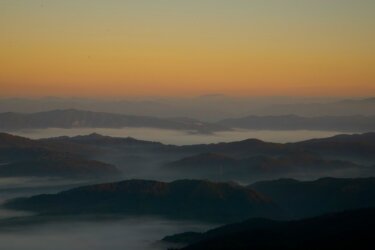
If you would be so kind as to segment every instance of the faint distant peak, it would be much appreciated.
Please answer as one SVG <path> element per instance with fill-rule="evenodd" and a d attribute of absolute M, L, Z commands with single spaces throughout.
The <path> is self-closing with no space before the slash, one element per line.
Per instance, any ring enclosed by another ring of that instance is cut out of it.
<path fill-rule="evenodd" d="M 345 104 L 375 104 L 375 97 L 368 97 L 370 98 L 360 99 L 346 99 L 338 102 L 338 103 Z"/>
<path fill-rule="evenodd" d="M 197 97 L 200 98 L 224 98 L 229 97 L 223 94 L 207 94 L 205 95 L 201 95 Z"/>

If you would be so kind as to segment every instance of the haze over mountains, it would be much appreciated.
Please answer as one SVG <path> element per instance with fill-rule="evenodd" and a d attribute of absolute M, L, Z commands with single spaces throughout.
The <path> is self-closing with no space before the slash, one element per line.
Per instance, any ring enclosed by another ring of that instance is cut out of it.
<path fill-rule="evenodd" d="M 298 98 L 257 98 L 229 97 L 221 95 L 210 95 L 191 98 L 180 99 L 166 98 L 137 98 L 115 101 L 73 98 L 9 99 L 0 99 L 0 131 L 18 131 L 28 129 L 62 128 L 67 129 L 76 128 L 151 128 L 183 131 L 187 133 L 208 134 L 213 134 L 218 132 L 235 131 L 239 129 L 254 130 L 298 130 L 356 132 L 368 132 L 375 131 L 375 98 L 359 99 L 348 99 L 344 100 L 329 98 L 312 98 L 305 100 Z"/>
<path fill-rule="evenodd" d="M 208 122 L 214 122 L 225 119 L 249 116 L 250 115 L 265 116 L 296 115 L 305 117 L 328 116 L 347 116 L 358 115 L 371 116 L 375 115 L 375 98 L 355 99 L 291 97 L 233 97 L 221 95 L 207 95 L 198 97 L 186 98 L 130 98 L 123 100 L 103 100 L 72 98 L 60 98 L 54 97 L 37 99 L 7 98 L 0 99 L 0 112 L 12 112 L 31 113 L 61 109 L 73 109 L 141 116 L 164 117 L 188 117 Z"/>
<path fill-rule="evenodd" d="M 67 110 L 56 110 L 29 114 L 17 113 L 13 113 L 9 112 L 0 114 L 0 129 L 8 130 L 27 129 L 60 128 L 83 128 L 87 127 L 92 128 L 111 128 L 134 127 L 146 127 L 181 130 L 202 132 L 201 133 L 218 131 L 223 130 L 227 130 L 228 128 L 218 124 L 205 123 L 200 121 L 186 118 L 160 118 L 141 116 L 126 115 L 76 110 L 71 109 Z"/>
<path fill-rule="evenodd" d="M 189 118 L 160 118 L 148 116 L 139 116 L 109 113 L 86 111 L 69 109 L 67 110 L 56 110 L 34 113 L 14 113 L 12 112 L 0 113 L 0 129 L 4 131 L 16 131 L 24 129 L 33 129 L 64 128 L 66 129 L 77 128 L 155 128 L 169 130 L 180 130 L 192 133 L 212 133 L 237 129 L 266 130 L 310 130 L 333 131 L 358 132 L 370 132 L 375 130 L 375 115 L 371 116 L 356 115 L 346 116 L 335 116 L 305 117 L 294 115 L 264 116 L 250 116 L 239 118 L 226 119 L 215 122 L 206 122 Z"/>

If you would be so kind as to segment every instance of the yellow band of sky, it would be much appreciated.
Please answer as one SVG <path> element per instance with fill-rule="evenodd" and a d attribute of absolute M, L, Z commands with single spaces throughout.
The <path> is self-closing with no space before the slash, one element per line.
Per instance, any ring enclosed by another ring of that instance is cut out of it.
<path fill-rule="evenodd" d="M 70 0 L 53 1 L 29 0 L 22 1 L 6 0 L 0 2 L 0 96 L 118 96 L 157 95 L 178 96 L 217 93 L 236 95 L 298 95 L 367 96 L 375 94 L 375 1 L 371 0 L 279 0 L 258 0 L 253 1 L 237 0 L 132 0 L 128 1 Z"/>

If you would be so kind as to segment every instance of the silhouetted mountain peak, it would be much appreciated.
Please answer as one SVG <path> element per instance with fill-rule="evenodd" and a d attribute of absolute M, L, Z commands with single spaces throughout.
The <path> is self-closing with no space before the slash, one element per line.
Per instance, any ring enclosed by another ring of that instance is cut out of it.
<path fill-rule="evenodd" d="M 95 132 L 90 134 L 89 133 L 88 137 L 102 137 L 104 136 L 98 133 Z"/>

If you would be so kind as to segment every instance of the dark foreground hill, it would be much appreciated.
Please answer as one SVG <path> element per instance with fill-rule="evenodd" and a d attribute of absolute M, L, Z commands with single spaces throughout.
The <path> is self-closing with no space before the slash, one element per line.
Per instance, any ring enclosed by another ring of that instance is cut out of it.
<path fill-rule="evenodd" d="M 165 241 L 191 244 L 181 249 L 185 250 L 205 250 L 209 249 L 222 250 L 243 250 L 247 249 L 262 250 L 298 250 L 302 249 L 307 250 L 325 249 L 330 250 L 354 249 L 363 250 L 367 250 L 374 249 L 373 235 L 375 224 L 375 208 L 369 209 L 350 211 L 326 215 L 308 219 L 293 221 L 277 221 L 262 219 L 252 219 L 239 223 L 224 226 L 202 233 L 187 233 L 171 236 L 164 238 Z"/>
<path fill-rule="evenodd" d="M 163 182 L 139 180 L 130 180 L 114 183 L 100 184 L 73 189 L 56 194 L 34 196 L 30 198 L 21 198 L 9 201 L 4 206 L 9 209 L 24 210 L 50 215 L 73 214 L 87 214 L 104 213 L 111 214 L 116 213 L 128 215 L 152 215 L 186 219 L 197 219 L 209 221 L 218 221 L 227 222 L 241 220 L 251 217 L 282 217 L 282 212 L 273 202 L 249 188 L 230 183 L 217 183 L 206 181 L 183 180 L 167 183 Z"/>
<path fill-rule="evenodd" d="M 370 207 L 375 207 L 375 178 L 357 178 L 355 179 L 323 178 L 313 181 L 299 181 L 291 179 L 283 179 L 271 181 L 258 182 L 248 187 L 268 196 L 277 204 L 288 212 L 291 217 L 303 217 L 320 215 L 324 213 Z"/>

